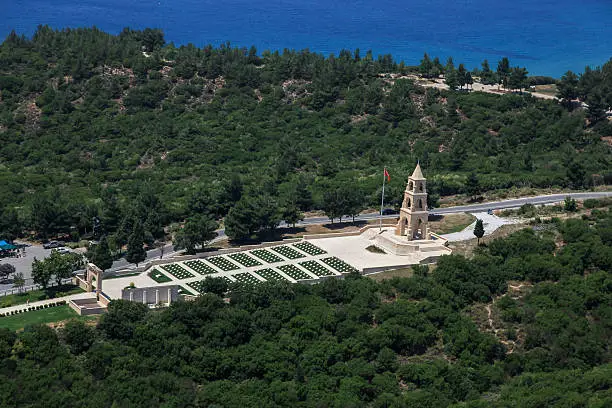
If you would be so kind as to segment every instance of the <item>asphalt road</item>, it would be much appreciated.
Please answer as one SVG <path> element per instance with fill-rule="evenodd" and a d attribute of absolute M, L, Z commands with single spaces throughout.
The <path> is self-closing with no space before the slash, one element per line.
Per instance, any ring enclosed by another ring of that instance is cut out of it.
<path fill-rule="evenodd" d="M 517 208 L 525 204 L 532 204 L 537 205 L 554 203 L 563 201 L 568 196 L 580 200 L 592 198 L 597 198 L 612 197 L 612 192 L 586 192 L 584 193 L 574 193 L 558 194 L 530 197 L 469 205 L 435 209 L 430 210 L 430 214 L 445 214 L 481 212 L 500 209 Z M 300 226 L 318 224 L 326 224 L 330 222 L 329 217 L 309 217 L 295 225 Z M 355 217 L 355 221 L 365 221 L 379 219 L 379 213 L 367 213 Z M 107 271 L 110 272 L 126 268 L 131 265 L 123 258 L 114 263 L 112 268 Z M 147 252 L 147 260 L 159 259 L 162 251 L 158 248 Z M 167 257 L 174 252 L 172 244 L 164 246 L 163 257 Z M 218 236 L 213 242 L 217 242 L 226 238 L 224 229 L 217 230 Z M 397 214 L 383 215 L 382 219 L 392 219 L 397 218 Z M 286 227 L 287 223 L 281 222 L 280 227 Z"/>

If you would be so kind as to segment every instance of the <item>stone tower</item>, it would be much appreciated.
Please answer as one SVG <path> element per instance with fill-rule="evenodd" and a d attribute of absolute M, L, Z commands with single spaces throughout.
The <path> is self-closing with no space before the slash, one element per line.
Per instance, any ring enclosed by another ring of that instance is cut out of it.
<path fill-rule="evenodd" d="M 430 239 L 430 235 L 428 227 L 427 195 L 426 188 L 426 180 L 418 163 L 413 173 L 410 177 L 409 176 L 400 213 L 400 218 L 396 230 L 396 235 L 406 236 L 408 240 L 423 239 Z"/>

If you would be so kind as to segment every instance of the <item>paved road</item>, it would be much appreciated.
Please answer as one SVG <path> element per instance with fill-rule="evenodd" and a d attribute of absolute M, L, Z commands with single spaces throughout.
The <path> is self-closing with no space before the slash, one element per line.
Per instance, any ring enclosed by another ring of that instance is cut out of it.
<path fill-rule="evenodd" d="M 499 209 L 518 208 L 525 204 L 534 204 L 532 205 L 548 204 L 565 201 L 564 200 L 568 195 L 575 199 L 580 200 L 595 198 L 599 198 L 612 197 L 612 192 L 588 192 L 586 193 L 576 193 L 556 194 L 507 200 L 495 202 L 476 204 L 472 205 L 458 206 L 446 208 L 435 209 L 429 212 L 435 214 L 448 214 L 466 212 L 468 213 Z"/>
<path fill-rule="evenodd" d="M 430 211 L 431 214 L 437 214 L 474 213 L 486 212 L 490 210 L 517 208 L 525 204 L 531 204 L 536 205 L 556 203 L 562 201 L 568 196 L 580 200 L 592 198 L 599 198 L 612 197 L 612 192 L 587 192 L 583 193 L 572 193 L 545 195 L 515 199 L 469 205 L 435 209 Z M 326 224 L 330 222 L 329 217 L 309 217 L 295 225 L 298 226 L 322 224 Z M 379 213 L 366 213 L 355 217 L 355 221 L 364 221 L 379 219 Z M 213 241 L 216 242 L 225 239 L 226 237 L 224 228 L 218 231 L 218 237 Z M 382 219 L 393 219 L 398 217 L 396 213 L 391 215 L 384 215 Z M 284 221 L 278 226 L 285 227 L 288 226 Z"/>
<path fill-rule="evenodd" d="M 612 192 L 587 192 L 583 193 L 572 193 L 545 195 L 477 204 L 434 209 L 429 212 L 435 214 L 473 213 L 482 212 L 499 209 L 516 208 L 528 203 L 536 205 L 554 203 L 563 201 L 568 196 L 581 200 L 592 198 L 597 198 L 612 197 Z M 329 217 L 309 217 L 295 225 L 300 226 L 318 224 L 326 224 L 330 222 Z M 379 219 L 379 213 L 367 213 L 355 217 L 355 221 L 365 221 Z M 123 269 L 130 265 L 123 259 L 115 262 L 111 271 Z M 147 260 L 158 259 L 161 253 L 160 249 L 155 249 L 147 252 Z M 213 242 L 217 242 L 226 239 L 225 230 L 221 229 L 217 231 L 218 235 Z M 173 248 L 171 244 L 164 246 L 164 258 L 173 253 Z M 383 219 L 392 219 L 397 218 L 397 214 L 383 216 Z M 287 223 L 281 222 L 280 227 L 286 227 Z"/>
<path fill-rule="evenodd" d="M 536 205 L 553 203 L 563 201 L 568 195 L 576 199 L 580 199 L 612 197 L 612 192 L 586 192 L 582 193 L 557 194 L 515 199 L 494 202 L 444 208 L 431 210 L 430 213 L 435 214 L 449 214 L 467 212 L 471 213 L 476 212 L 485 212 L 489 210 L 512 208 L 516 208 L 528 203 Z M 329 217 L 309 217 L 295 225 L 298 226 L 329 223 Z M 123 258 L 114 262 L 112 268 L 107 271 L 111 272 L 127 268 L 132 266 Z M 379 219 L 379 213 L 367 213 L 355 217 L 355 221 L 365 221 Z M 159 259 L 162 252 L 160 248 L 156 248 L 147 252 L 147 261 L 155 259 Z M 163 258 L 166 258 L 174 252 L 172 244 L 168 244 L 163 249 Z M 226 239 L 224 228 L 218 231 L 218 237 L 212 242 L 217 242 Z M 397 214 L 383 216 L 384 219 L 392 219 L 397 218 Z M 279 227 L 288 226 L 283 221 Z"/>

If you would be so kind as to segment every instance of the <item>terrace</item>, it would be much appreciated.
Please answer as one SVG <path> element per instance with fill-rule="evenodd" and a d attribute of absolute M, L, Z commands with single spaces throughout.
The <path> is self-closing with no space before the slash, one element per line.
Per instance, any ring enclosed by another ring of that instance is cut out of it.
<path fill-rule="evenodd" d="M 344 274 L 345 273 L 357 272 L 357 269 L 336 257 L 329 257 L 321 259 L 323 262 L 339 272 Z"/>
<path fill-rule="evenodd" d="M 267 250 L 263 249 L 258 249 L 256 250 L 252 250 L 251 253 L 252 254 L 257 257 L 268 263 L 272 263 L 281 262 L 284 260 L 275 254 Z"/>
<path fill-rule="evenodd" d="M 320 248 L 307 241 L 303 241 L 293 244 L 293 246 L 294 246 L 303 252 L 309 255 L 314 256 L 325 254 L 327 253 L 327 252 Z"/>
<path fill-rule="evenodd" d="M 310 272 L 313 273 L 319 277 L 330 276 L 334 276 L 335 274 L 320 263 L 314 260 L 310 260 L 308 261 L 300 262 L 300 265 Z"/>
<path fill-rule="evenodd" d="M 185 263 L 188 267 L 202 275 L 212 274 L 213 273 L 219 272 L 212 267 L 204 262 L 200 260 L 193 260 L 191 261 L 186 261 Z"/>
<path fill-rule="evenodd" d="M 217 256 L 215 257 L 207 258 L 206 260 L 217 267 L 223 271 L 228 271 L 240 269 L 241 268 L 224 257 L 222 256 Z"/>
<path fill-rule="evenodd" d="M 279 281 L 290 282 L 288 279 L 273 269 L 271 268 L 267 268 L 259 270 L 253 272 L 268 281 Z"/>
<path fill-rule="evenodd" d="M 260 266 L 263 264 L 245 253 L 239 252 L 241 253 L 236 253 L 228 255 L 228 257 L 246 267 Z"/>
<path fill-rule="evenodd" d="M 173 276 L 178 279 L 181 280 L 193 277 L 195 276 L 178 264 L 174 263 L 172 264 L 161 265 L 161 268 L 172 275 Z"/>
<path fill-rule="evenodd" d="M 236 280 L 237 282 L 248 285 L 256 285 L 260 283 L 261 283 L 261 281 L 253 275 L 248 272 L 243 272 L 236 274 L 232 275 Z"/>
<path fill-rule="evenodd" d="M 295 280 L 297 281 L 299 280 L 312 279 L 314 278 L 304 271 L 300 269 L 296 266 L 292 264 L 286 264 L 288 265 L 283 265 L 278 268 L 279 269 L 286 274 Z"/>
<path fill-rule="evenodd" d="M 304 255 L 292 248 L 288 246 L 282 245 L 284 246 L 279 246 L 271 248 L 274 251 L 280 254 L 284 257 L 291 260 L 305 257 L 305 255 Z"/>

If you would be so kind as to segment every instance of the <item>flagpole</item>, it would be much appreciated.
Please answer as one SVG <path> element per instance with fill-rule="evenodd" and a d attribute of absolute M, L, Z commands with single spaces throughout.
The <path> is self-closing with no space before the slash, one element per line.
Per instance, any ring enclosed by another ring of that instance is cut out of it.
<path fill-rule="evenodd" d="M 382 231 L 382 219 L 384 203 L 384 192 L 386 177 L 386 168 L 384 168 L 383 175 L 383 182 L 381 198 L 381 206 L 379 222 L 379 231 Z"/>

